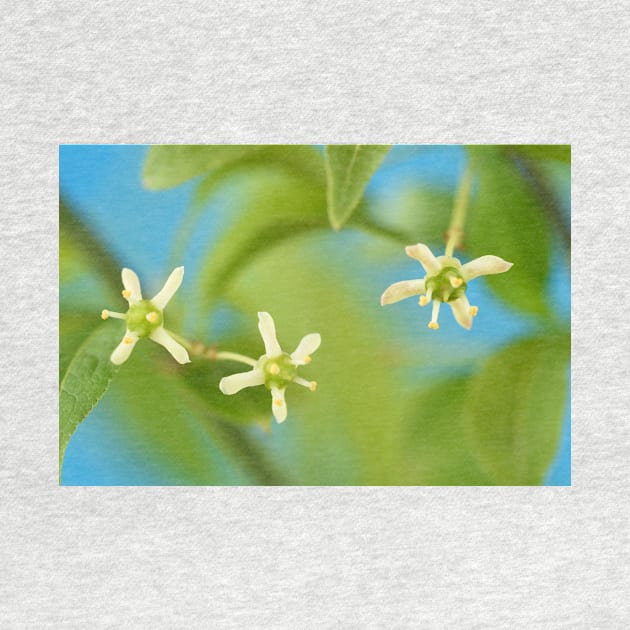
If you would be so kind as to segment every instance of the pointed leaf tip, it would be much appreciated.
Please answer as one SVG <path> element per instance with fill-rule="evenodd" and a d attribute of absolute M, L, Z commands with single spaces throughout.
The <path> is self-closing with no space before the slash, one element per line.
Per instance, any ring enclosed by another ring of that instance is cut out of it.
<path fill-rule="evenodd" d="M 327 186 L 327 201 L 329 221 L 333 229 L 337 231 L 344 225 L 359 204 L 369 181 L 391 147 L 390 145 L 327 145 L 325 149 Z"/>

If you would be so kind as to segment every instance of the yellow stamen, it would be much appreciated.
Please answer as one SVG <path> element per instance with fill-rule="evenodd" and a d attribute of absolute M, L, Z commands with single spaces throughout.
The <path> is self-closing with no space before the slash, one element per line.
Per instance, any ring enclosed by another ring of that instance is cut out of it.
<path fill-rule="evenodd" d="M 450 279 L 450 283 L 453 288 L 459 288 L 463 283 L 463 279 L 462 279 L 458 277 L 451 277 Z"/>
<path fill-rule="evenodd" d="M 151 323 L 156 323 L 158 320 L 158 313 L 156 312 L 151 312 L 146 315 L 146 317 L 147 321 Z"/>
<path fill-rule="evenodd" d="M 133 343 L 134 341 L 134 339 L 130 337 L 126 337 L 123 339 L 123 343 L 128 345 Z"/>
<path fill-rule="evenodd" d="M 269 368 L 269 370 L 270 374 L 275 375 L 277 375 L 280 371 L 280 369 L 278 365 L 276 364 L 272 364 Z"/>
<path fill-rule="evenodd" d="M 123 297 L 128 298 L 131 296 L 131 291 L 124 289 L 121 293 Z"/>
<path fill-rule="evenodd" d="M 101 313 L 101 317 L 104 321 L 105 320 L 109 318 L 109 313 L 105 308 Z"/>
<path fill-rule="evenodd" d="M 308 355 L 303 358 L 304 363 L 307 364 L 311 362 L 312 360 L 312 358 Z"/>
<path fill-rule="evenodd" d="M 429 299 L 426 295 L 422 295 L 419 300 L 419 305 L 421 306 L 425 306 L 428 304 L 430 300 Z"/>
<path fill-rule="evenodd" d="M 470 315 L 473 317 L 474 317 L 478 314 L 479 308 L 476 306 L 471 306 L 469 310 Z"/>
<path fill-rule="evenodd" d="M 435 330 L 439 329 L 439 325 L 438 322 L 434 321 L 430 321 L 428 325 L 429 328 Z"/>
<path fill-rule="evenodd" d="M 280 399 L 276 399 L 273 401 L 276 406 L 281 406 L 283 403 L 284 402 Z"/>
<path fill-rule="evenodd" d="M 317 383 L 316 381 L 312 381 L 310 384 L 309 388 L 312 392 L 316 391 L 317 387 Z"/>

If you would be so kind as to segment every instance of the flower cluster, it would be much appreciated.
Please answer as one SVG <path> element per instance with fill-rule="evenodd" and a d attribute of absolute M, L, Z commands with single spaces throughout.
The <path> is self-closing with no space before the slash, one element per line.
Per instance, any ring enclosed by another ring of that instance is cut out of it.
<path fill-rule="evenodd" d="M 264 385 L 271 391 L 272 399 L 272 412 L 278 423 L 282 423 L 287 417 L 287 407 L 285 399 L 285 390 L 289 384 L 294 383 L 301 385 L 314 392 L 318 384 L 314 381 L 308 381 L 298 376 L 297 367 L 310 363 L 311 359 L 310 355 L 319 348 L 321 341 L 320 334 L 312 333 L 303 337 L 294 352 L 290 354 L 283 352 L 276 336 L 275 325 L 271 315 L 266 312 L 258 312 L 258 326 L 265 348 L 265 352 L 256 362 L 252 370 L 235 374 L 222 378 L 219 385 L 221 392 L 227 395 L 235 394 L 244 388 L 253 386 Z"/>
<path fill-rule="evenodd" d="M 467 283 L 479 276 L 507 272 L 513 264 L 493 255 L 482 256 L 463 265 L 458 259 L 451 256 L 435 257 L 426 244 L 419 243 L 405 248 L 407 255 L 421 263 L 426 273 L 425 278 L 397 282 L 386 289 L 381 298 L 381 305 L 391 304 L 406 298 L 420 295 L 419 303 L 421 307 L 433 302 L 431 320 L 427 326 L 432 329 L 439 329 L 438 318 L 441 303 L 448 303 L 457 322 L 466 329 L 471 329 L 472 319 L 478 312 L 478 307 L 470 305 L 466 293 Z"/>
<path fill-rule="evenodd" d="M 180 286 L 184 275 L 184 267 L 178 267 L 172 272 L 161 290 L 150 300 L 142 298 L 140 282 L 137 275 L 130 269 L 122 268 L 123 297 L 129 302 L 129 310 L 125 313 L 120 313 L 104 309 L 101 314 L 102 319 L 107 319 L 111 317 L 125 320 L 127 328 L 124 336 L 121 342 L 112 353 L 111 360 L 115 365 L 120 365 L 128 359 L 138 340 L 147 337 L 166 348 L 176 361 L 182 364 L 190 362 L 187 350 L 167 332 L 163 325 L 164 320 L 163 310 Z"/>
<path fill-rule="evenodd" d="M 433 312 L 429 327 L 437 330 L 439 309 L 442 303 L 449 304 L 458 323 L 469 330 L 478 309 L 470 304 L 466 295 L 467 283 L 478 276 L 505 272 L 511 268 L 512 264 L 496 256 L 483 256 L 463 265 L 458 259 L 451 256 L 435 257 L 426 245 L 420 243 L 406 248 L 406 254 L 420 262 L 426 273 L 424 278 L 397 282 L 386 289 L 381 298 L 381 305 L 391 304 L 412 296 L 420 295 L 419 303 L 422 307 L 433 301 Z M 274 321 L 268 312 L 258 312 L 258 327 L 266 350 L 257 360 L 230 352 L 215 353 L 215 358 L 235 359 L 251 365 L 252 369 L 222 378 L 218 386 L 223 394 L 232 395 L 247 387 L 264 385 L 272 394 L 272 413 L 279 424 L 287 418 L 285 390 L 292 382 L 314 391 L 318 383 L 298 377 L 298 368 L 309 363 L 312 355 L 321 345 L 321 337 L 317 332 L 304 336 L 293 353 L 284 353 L 277 339 Z M 165 347 L 180 364 L 191 362 L 187 350 L 164 327 L 164 309 L 183 281 L 184 267 L 178 267 L 172 272 L 161 290 L 151 300 L 143 299 L 138 276 L 128 268 L 122 269 L 123 295 L 130 305 L 126 313 L 102 310 L 102 319 L 118 318 L 126 321 L 126 333 L 111 355 L 111 360 L 116 366 L 126 362 L 139 338 L 148 338 Z"/>

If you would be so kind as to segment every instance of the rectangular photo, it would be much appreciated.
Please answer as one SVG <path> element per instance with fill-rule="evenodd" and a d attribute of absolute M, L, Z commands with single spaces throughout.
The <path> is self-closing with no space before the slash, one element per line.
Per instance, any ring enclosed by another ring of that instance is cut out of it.
<path fill-rule="evenodd" d="M 570 171 L 570 145 L 345 145 L 61 145 L 59 149 L 60 350 L 59 363 L 59 484 L 72 486 L 109 485 L 522 486 L 571 484 L 570 378 Z"/>

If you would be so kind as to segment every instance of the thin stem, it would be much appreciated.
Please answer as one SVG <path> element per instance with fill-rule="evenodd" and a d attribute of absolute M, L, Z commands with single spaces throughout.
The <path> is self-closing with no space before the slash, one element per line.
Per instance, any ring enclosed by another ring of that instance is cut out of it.
<path fill-rule="evenodd" d="M 194 356 L 211 360 L 226 360 L 239 362 L 254 367 L 258 364 L 256 360 L 245 355 L 228 351 L 217 351 L 216 346 L 207 346 L 198 342 L 192 343 L 180 335 L 169 330 L 164 329 L 170 335 L 190 352 Z"/>
<path fill-rule="evenodd" d="M 467 165 L 460 181 L 456 195 L 451 221 L 447 233 L 447 239 L 445 251 L 445 256 L 452 256 L 455 248 L 460 246 L 463 240 L 463 229 L 466 217 L 472 181 L 472 172 L 469 165 Z"/>

